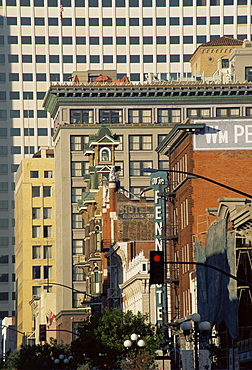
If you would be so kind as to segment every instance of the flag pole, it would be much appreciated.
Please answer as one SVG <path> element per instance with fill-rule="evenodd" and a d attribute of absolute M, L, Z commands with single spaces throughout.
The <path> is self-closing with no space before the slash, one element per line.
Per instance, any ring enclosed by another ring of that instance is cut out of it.
<path fill-rule="evenodd" d="M 63 83 L 63 52 L 62 35 L 62 23 L 63 13 L 64 9 L 62 5 L 62 0 L 59 0 L 59 45 L 60 51 L 59 55 L 60 61 L 60 82 Z"/>

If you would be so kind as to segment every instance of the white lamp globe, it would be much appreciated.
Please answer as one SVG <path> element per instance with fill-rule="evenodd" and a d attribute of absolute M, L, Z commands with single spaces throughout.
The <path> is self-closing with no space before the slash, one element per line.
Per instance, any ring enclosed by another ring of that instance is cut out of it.
<path fill-rule="evenodd" d="M 131 347 L 132 343 L 130 340 L 125 340 L 124 342 L 124 346 L 127 348 Z"/>
<path fill-rule="evenodd" d="M 138 339 L 138 335 L 134 333 L 132 334 L 131 335 L 131 339 L 132 341 L 136 341 Z"/>
<path fill-rule="evenodd" d="M 69 361 L 73 360 L 73 356 L 71 354 L 68 358 Z"/>
<path fill-rule="evenodd" d="M 64 361 L 65 364 L 69 363 L 69 359 L 67 358 L 65 358 Z"/>
<path fill-rule="evenodd" d="M 60 362 L 60 360 L 59 359 L 55 359 L 54 362 L 55 364 L 59 364 Z"/>
<path fill-rule="evenodd" d="M 191 317 L 192 321 L 197 322 L 201 321 L 200 320 L 200 315 L 198 313 L 194 313 L 194 315 L 193 313 Z"/>
<path fill-rule="evenodd" d="M 60 360 L 63 360 L 64 359 L 64 355 L 62 354 L 60 354 L 59 357 Z"/>
<path fill-rule="evenodd" d="M 144 347 L 145 345 L 145 341 L 141 339 L 137 342 L 137 345 L 140 347 Z"/>
<path fill-rule="evenodd" d="M 200 330 L 206 332 L 204 331 L 209 331 L 211 329 L 211 325 L 210 322 L 206 321 L 204 321 L 199 324 L 199 328 Z"/>
<path fill-rule="evenodd" d="M 190 331 L 192 327 L 192 325 L 190 321 L 184 321 L 180 326 L 183 331 Z"/>

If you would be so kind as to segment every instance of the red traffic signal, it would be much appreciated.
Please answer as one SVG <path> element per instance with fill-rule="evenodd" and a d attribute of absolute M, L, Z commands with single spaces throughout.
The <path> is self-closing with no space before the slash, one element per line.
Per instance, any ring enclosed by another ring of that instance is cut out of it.
<path fill-rule="evenodd" d="M 39 341 L 41 342 L 46 341 L 46 324 L 40 324 L 39 327 Z"/>
<path fill-rule="evenodd" d="M 164 283 L 164 255 L 163 251 L 150 251 L 150 284 L 159 284 L 163 285 Z"/>

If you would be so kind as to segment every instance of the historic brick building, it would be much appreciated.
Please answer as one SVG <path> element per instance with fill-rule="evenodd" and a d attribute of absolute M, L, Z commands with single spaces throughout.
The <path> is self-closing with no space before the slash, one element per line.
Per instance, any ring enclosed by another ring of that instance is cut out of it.
<path fill-rule="evenodd" d="M 141 281 L 144 280 L 145 288 L 143 294 L 138 294 L 136 311 L 149 312 L 149 307 L 148 260 L 149 250 L 153 248 L 153 236 L 154 232 L 153 215 L 153 202 L 142 198 L 131 199 L 122 193 L 126 190 L 121 188 L 118 176 L 119 168 L 115 166 L 115 149 L 120 143 L 108 127 L 101 126 L 96 135 L 91 135 L 89 141 L 84 150 L 84 154 L 89 157 L 89 173 L 85 175 L 85 180 L 88 184 L 87 188 L 78 204 L 78 209 L 82 213 L 84 224 L 84 246 L 85 254 L 81 260 L 77 258 L 75 266 L 84 270 L 87 283 L 86 288 L 87 293 L 85 305 L 91 304 L 94 308 L 101 303 L 106 306 L 122 308 L 124 306 L 128 307 L 133 298 L 132 290 L 139 290 L 139 272 Z M 129 285 L 127 275 L 132 275 L 133 267 L 135 284 L 131 282 L 131 293 L 126 289 Z M 123 287 L 125 287 L 127 294 L 123 293 Z M 132 284 L 136 286 L 133 289 Z"/>
<path fill-rule="evenodd" d="M 215 220 L 216 212 L 211 211 L 218 207 L 220 198 L 231 198 L 242 199 L 251 198 L 252 191 L 251 178 L 252 173 L 251 164 L 252 157 L 251 142 L 251 120 L 245 118 L 229 120 L 189 120 L 186 125 L 179 125 L 171 131 L 157 149 L 159 153 L 168 154 L 170 164 L 170 181 L 169 196 L 167 204 L 169 211 L 169 224 L 177 226 L 170 229 L 174 231 L 170 243 L 170 252 L 174 255 L 172 259 L 182 262 L 190 262 L 197 261 L 195 244 L 199 243 L 204 249 L 206 241 L 206 234 L 211 223 Z M 177 268 L 179 272 L 179 284 L 174 284 L 173 295 L 173 305 L 174 319 L 178 320 L 191 314 L 197 312 L 196 283 L 195 265 L 180 264 Z M 217 249 L 212 246 L 211 256 L 217 253 Z M 218 182 L 224 186 L 212 183 L 209 179 Z M 235 254 L 235 243 L 231 253 Z M 213 308 L 217 301 L 211 301 Z M 202 292 L 200 290 L 198 300 L 201 298 Z M 221 237 L 219 243 L 223 243 Z M 244 243 L 240 240 L 239 244 Z M 225 185 L 231 188 L 227 189 Z"/>

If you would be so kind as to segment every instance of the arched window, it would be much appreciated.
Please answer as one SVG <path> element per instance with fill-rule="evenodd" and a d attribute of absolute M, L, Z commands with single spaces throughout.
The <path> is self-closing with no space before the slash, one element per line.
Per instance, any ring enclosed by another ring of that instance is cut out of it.
<path fill-rule="evenodd" d="M 106 148 L 103 148 L 100 152 L 100 161 L 105 162 L 110 161 L 111 159 L 111 154 L 110 149 Z"/>

